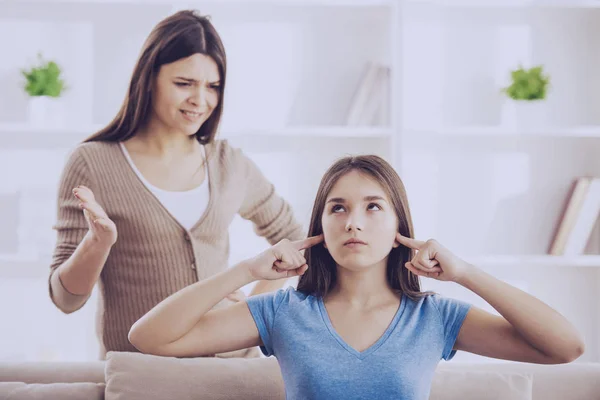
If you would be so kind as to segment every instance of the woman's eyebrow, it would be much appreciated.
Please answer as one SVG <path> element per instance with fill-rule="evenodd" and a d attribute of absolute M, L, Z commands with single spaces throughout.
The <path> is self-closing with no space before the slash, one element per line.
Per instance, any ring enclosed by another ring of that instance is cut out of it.
<path fill-rule="evenodd" d="M 190 78 L 189 78 L 177 76 L 175 79 L 183 80 L 188 82 L 197 83 L 200 81 Z M 210 83 L 211 85 L 220 84 L 220 80 L 218 80 Z"/>

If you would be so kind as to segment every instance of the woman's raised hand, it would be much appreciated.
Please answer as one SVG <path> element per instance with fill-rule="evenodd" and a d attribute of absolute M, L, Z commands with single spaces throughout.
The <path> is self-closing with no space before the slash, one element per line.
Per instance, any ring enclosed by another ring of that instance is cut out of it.
<path fill-rule="evenodd" d="M 256 280 L 273 280 L 303 275 L 309 267 L 301 251 L 323 242 L 323 235 L 319 235 L 296 241 L 284 239 L 258 255 L 244 262 L 252 278 Z"/>
<path fill-rule="evenodd" d="M 103 209 L 96 201 L 94 194 L 90 189 L 84 186 L 79 186 L 73 189 L 73 194 L 79 201 L 79 206 L 82 210 L 88 225 L 91 236 L 95 241 L 104 245 L 111 246 L 117 241 L 117 230 L 116 226 Z"/>

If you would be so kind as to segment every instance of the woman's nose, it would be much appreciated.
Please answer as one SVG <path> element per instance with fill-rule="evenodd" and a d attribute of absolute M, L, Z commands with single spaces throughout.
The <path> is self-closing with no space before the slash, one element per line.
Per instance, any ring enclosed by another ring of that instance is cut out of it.
<path fill-rule="evenodd" d="M 207 96 L 206 92 L 207 92 L 206 88 L 204 86 L 200 86 L 199 88 L 194 91 L 194 93 L 190 99 L 193 104 L 197 106 L 204 106 L 206 103 Z"/>

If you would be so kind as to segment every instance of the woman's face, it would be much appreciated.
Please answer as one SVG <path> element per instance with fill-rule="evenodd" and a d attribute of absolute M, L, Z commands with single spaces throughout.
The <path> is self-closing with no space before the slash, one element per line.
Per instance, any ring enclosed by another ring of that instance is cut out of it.
<path fill-rule="evenodd" d="M 398 218 L 386 192 L 376 180 L 357 171 L 352 171 L 340 178 L 329 193 L 322 216 L 322 222 L 325 244 L 336 263 L 343 268 L 359 271 L 372 266 L 386 265 L 388 256 L 392 248 L 399 247 L 395 239 L 398 226 Z"/>
<path fill-rule="evenodd" d="M 181 132 L 187 135 L 194 135 L 209 117 L 217 106 L 219 101 L 219 91 L 220 79 L 218 67 L 215 61 L 209 56 L 197 53 L 186 58 L 161 66 L 155 82 L 155 89 L 153 93 L 153 107 L 154 117 L 169 130 Z"/>

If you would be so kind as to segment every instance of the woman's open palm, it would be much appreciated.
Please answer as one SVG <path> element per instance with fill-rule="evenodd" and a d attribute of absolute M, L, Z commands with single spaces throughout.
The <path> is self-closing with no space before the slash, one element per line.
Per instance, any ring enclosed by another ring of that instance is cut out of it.
<path fill-rule="evenodd" d="M 85 186 L 79 186 L 73 189 L 73 195 L 80 201 L 79 206 L 83 211 L 86 220 L 91 234 L 93 238 L 100 243 L 111 246 L 117 241 L 117 229 L 115 224 L 108 216 L 102 207 L 98 204 L 92 191 Z"/>

